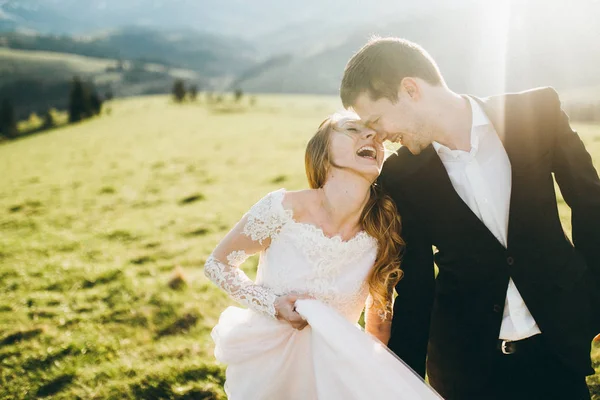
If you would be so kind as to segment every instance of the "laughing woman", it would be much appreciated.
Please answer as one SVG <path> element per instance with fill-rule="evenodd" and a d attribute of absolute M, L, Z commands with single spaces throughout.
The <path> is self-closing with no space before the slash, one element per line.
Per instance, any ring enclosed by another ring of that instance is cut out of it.
<path fill-rule="evenodd" d="M 225 391 L 231 400 L 314 399 L 359 399 L 388 397 L 398 399 L 439 399 L 438 395 L 384 346 L 389 340 L 394 287 L 402 275 L 398 258 L 404 244 L 400 236 L 400 223 L 393 201 L 374 184 L 384 162 L 384 149 L 373 131 L 365 127 L 355 114 L 335 114 L 323 122 L 307 147 L 305 157 L 306 172 L 310 189 L 299 191 L 278 190 L 268 194 L 254 205 L 220 243 L 206 261 L 205 273 L 214 283 L 247 308 L 229 307 L 222 314 L 212 332 L 217 360 L 227 364 Z M 256 281 L 252 281 L 238 268 L 251 254 L 261 253 Z M 357 322 L 364 308 L 367 334 L 358 328 Z"/>

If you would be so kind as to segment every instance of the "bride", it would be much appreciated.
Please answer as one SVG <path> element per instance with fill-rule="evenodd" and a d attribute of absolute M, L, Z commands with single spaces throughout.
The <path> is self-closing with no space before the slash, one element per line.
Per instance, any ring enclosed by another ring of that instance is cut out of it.
<path fill-rule="evenodd" d="M 269 193 L 253 206 L 219 244 L 207 260 L 205 266 L 205 275 L 233 298 L 249 308 L 227 307 L 212 332 L 217 360 L 227 364 L 225 390 L 230 400 L 325 399 L 440 399 L 439 395 L 386 347 L 390 334 L 394 287 L 402 275 L 398 259 L 404 243 L 399 235 L 400 223 L 394 204 L 375 184 L 384 160 L 384 149 L 373 131 L 363 126 L 355 113 L 333 114 L 324 121 L 308 144 L 305 156 L 306 171 L 311 189 L 291 192 L 282 189 Z M 249 256 L 259 252 L 260 258 L 256 281 L 251 281 L 239 267 Z M 366 335 L 357 323 L 364 308 Z"/>

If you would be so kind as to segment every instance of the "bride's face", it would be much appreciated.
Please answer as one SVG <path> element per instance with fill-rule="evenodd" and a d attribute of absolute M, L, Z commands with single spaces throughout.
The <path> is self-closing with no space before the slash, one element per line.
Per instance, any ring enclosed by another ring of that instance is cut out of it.
<path fill-rule="evenodd" d="M 330 143 L 330 154 L 332 166 L 341 169 L 351 170 L 365 177 L 371 182 L 375 181 L 380 174 L 384 158 L 384 148 L 382 143 L 377 140 L 377 136 L 375 131 L 363 125 L 358 116 L 353 114 L 349 114 L 341 117 L 334 123 L 334 127 L 331 132 Z"/>

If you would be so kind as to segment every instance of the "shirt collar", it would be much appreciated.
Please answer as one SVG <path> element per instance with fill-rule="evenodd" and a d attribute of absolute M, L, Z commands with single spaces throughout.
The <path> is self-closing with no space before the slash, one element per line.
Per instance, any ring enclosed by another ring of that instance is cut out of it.
<path fill-rule="evenodd" d="M 485 113 L 480 104 L 471 97 L 467 96 L 471 106 L 472 114 L 472 127 L 487 125 L 491 125 L 491 122 Z"/>
<path fill-rule="evenodd" d="M 469 101 L 471 108 L 472 113 L 471 142 L 471 149 L 470 153 L 474 154 L 477 150 L 479 146 L 479 130 L 475 128 L 482 126 L 490 125 L 491 122 L 485 113 L 480 105 L 470 96 L 466 96 Z M 450 153 L 454 151 L 447 147 L 448 146 L 443 145 L 436 141 L 433 141 L 432 144 L 435 150 L 438 154 L 443 153 Z"/>

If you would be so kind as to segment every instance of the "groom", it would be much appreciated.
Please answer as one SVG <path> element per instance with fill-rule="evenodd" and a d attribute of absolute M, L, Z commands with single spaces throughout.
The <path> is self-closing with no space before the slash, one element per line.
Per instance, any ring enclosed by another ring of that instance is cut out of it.
<path fill-rule="evenodd" d="M 405 273 L 398 285 L 389 347 L 423 377 L 427 371 L 430 383 L 445 399 L 552 399 L 571 400 L 591 398 L 584 377 L 593 373 L 590 357 L 591 340 L 600 330 L 600 180 L 589 155 L 576 132 L 572 130 L 554 89 L 550 87 L 481 99 L 454 93 L 447 86 L 434 61 L 420 46 L 398 38 L 373 39 L 351 58 L 346 67 L 340 91 L 344 107 L 353 109 L 384 139 L 400 142 L 404 145 L 386 161 L 379 181 L 395 201 L 403 222 L 403 234 L 406 244 L 401 266 Z M 553 174 L 572 213 L 573 244 L 564 234 L 558 213 Z M 435 279 L 434 261 L 440 271 Z"/>

